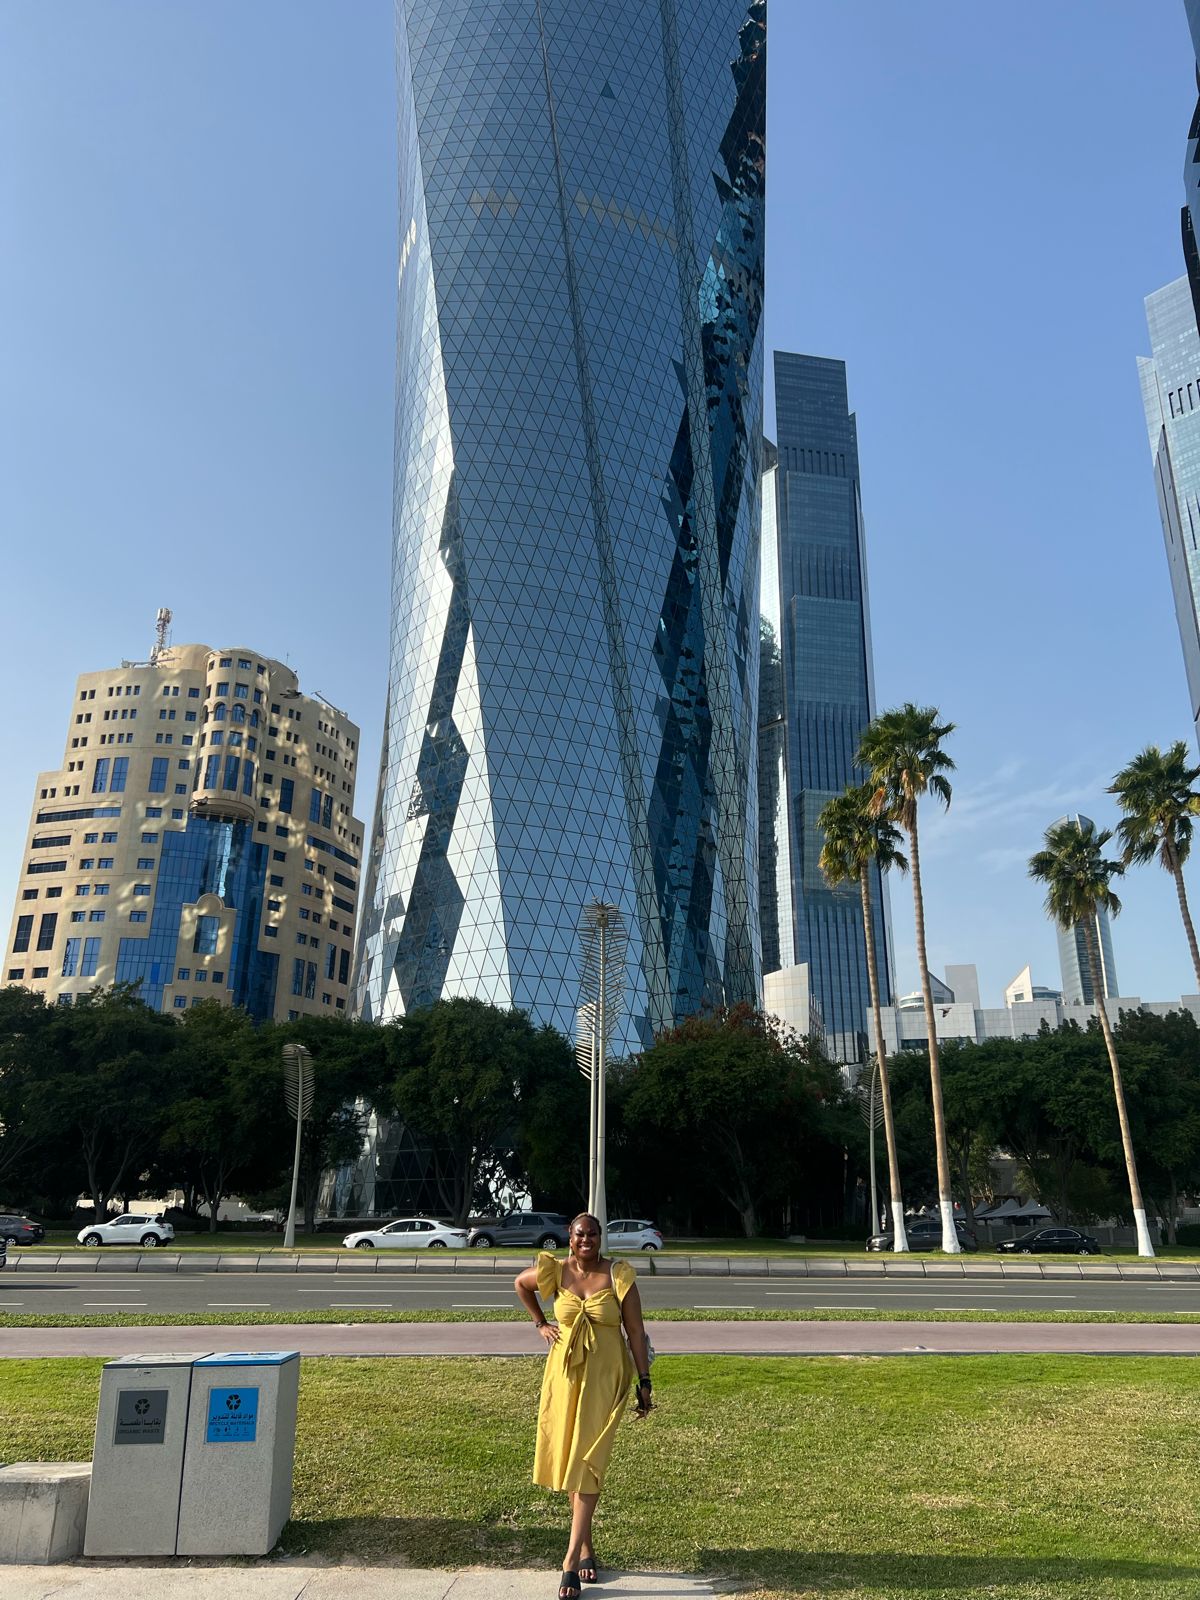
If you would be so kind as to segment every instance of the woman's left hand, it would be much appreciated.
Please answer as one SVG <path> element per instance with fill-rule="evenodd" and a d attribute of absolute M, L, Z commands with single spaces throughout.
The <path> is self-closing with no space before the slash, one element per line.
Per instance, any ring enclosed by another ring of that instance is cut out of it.
<path fill-rule="evenodd" d="M 639 1381 L 636 1391 L 637 1404 L 636 1409 L 636 1417 L 644 1419 L 652 1409 L 652 1386 L 648 1378 Z"/>

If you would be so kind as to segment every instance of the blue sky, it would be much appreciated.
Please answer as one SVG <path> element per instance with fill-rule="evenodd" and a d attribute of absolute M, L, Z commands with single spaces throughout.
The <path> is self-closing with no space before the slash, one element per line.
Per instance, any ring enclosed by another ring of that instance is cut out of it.
<path fill-rule="evenodd" d="M 932 701 L 957 723 L 955 803 L 927 828 L 926 882 L 931 962 L 978 961 L 986 1004 L 1028 960 L 1040 982 L 1058 982 L 1054 939 L 1023 866 L 1047 823 L 1069 808 L 1112 819 L 1104 784 L 1143 743 L 1191 735 L 1134 362 L 1147 349 L 1142 297 L 1181 273 L 1177 220 L 1195 81 L 1182 0 L 1010 0 L 1001 8 L 944 0 L 772 0 L 770 46 L 768 345 L 845 359 L 859 421 L 879 702 Z M 175 639 L 251 643 L 296 665 L 304 685 L 347 709 L 364 728 L 358 811 L 370 817 L 386 661 L 396 231 L 391 0 L 177 0 L 59 0 L 52 6 L 0 7 L 0 529 L 7 561 L 0 604 L 9 730 L 0 818 L 0 904 L 7 919 L 37 769 L 59 763 L 75 674 L 148 653 L 157 606 L 175 609 Z M 1168 879 L 1144 869 L 1128 879 L 1114 942 L 1122 991 L 1162 999 L 1194 987 Z M 893 889 L 899 983 L 914 984 L 908 890 Z"/>

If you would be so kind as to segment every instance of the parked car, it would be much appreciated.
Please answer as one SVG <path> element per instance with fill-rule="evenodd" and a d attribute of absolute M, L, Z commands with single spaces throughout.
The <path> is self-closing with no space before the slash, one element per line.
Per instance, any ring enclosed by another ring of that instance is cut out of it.
<path fill-rule="evenodd" d="M 569 1222 L 565 1214 L 521 1211 L 509 1213 L 496 1220 L 489 1219 L 471 1228 L 468 1243 L 473 1247 L 481 1248 L 534 1245 L 541 1249 L 564 1248 L 568 1241 Z"/>
<path fill-rule="evenodd" d="M 88 1225 L 77 1233 L 77 1242 L 87 1247 L 98 1247 L 109 1244 L 155 1248 L 174 1240 L 174 1226 L 156 1215 L 139 1215 L 128 1213 L 102 1223 Z"/>
<path fill-rule="evenodd" d="M 1101 1254 L 1101 1247 L 1094 1237 L 1070 1227 L 1045 1227 L 1019 1237 L 999 1242 L 996 1246 L 997 1251 L 1005 1253 L 1040 1253 Z"/>
<path fill-rule="evenodd" d="M 910 1251 L 940 1250 L 942 1241 L 942 1225 L 939 1218 L 918 1218 L 905 1223 L 905 1232 Z M 962 1251 L 973 1252 L 978 1250 L 976 1234 L 962 1222 L 956 1219 L 955 1228 Z M 865 1244 L 868 1251 L 892 1251 L 894 1244 L 894 1235 L 890 1230 L 870 1236 Z"/>
<path fill-rule="evenodd" d="M 41 1224 L 25 1216 L 11 1213 L 0 1213 L 0 1237 L 6 1241 L 21 1245 L 40 1243 L 45 1239 L 45 1229 Z"/>
<path fill-rule="evenodd" d="M 433 1219 L 415 1217 L 399 1219 L 373 1229 L 365 1229 L 349 1233 L 343 1240 L 343 1247 L 359 1249 L 465 1249 L 469 1231 Z"/>
<path fill-rule="evenodd" d="M 7 1238 L 0 1236 L 0 1270 L 3 1270 L 7 1264 L 7 1249 L 8 1243 Z"/>
<path fill-rule="evenodd" d="M 663 1248 L 663 1236 L 651 1221 L 633 1219 L 618 1219 L 608 1221 L 606 1233 L 608 1249 L 621 1251 L 632 1250 L 655 1251 Z"/>

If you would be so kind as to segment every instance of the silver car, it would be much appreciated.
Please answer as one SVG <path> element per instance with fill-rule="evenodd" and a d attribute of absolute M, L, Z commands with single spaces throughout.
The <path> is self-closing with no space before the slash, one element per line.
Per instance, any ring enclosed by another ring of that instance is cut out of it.
<path fill-rule="evenodd" d="M 657 1251 L 663 1247 L 663 1235 L 651 1221 L 623 1218 L 609 1221 L 606 1230 L 607 1246 L 611 1251 Z"/>
<path fill-rule="evenodd" d="M 462 1249 L 467 1243 L 467 1230 L 427 1218 L 416 1217 L 399 1219 L 375 1229 L 359 1230 L 348 1234 L 343 1241 L 343 1248 L 363 1249 Z"/>

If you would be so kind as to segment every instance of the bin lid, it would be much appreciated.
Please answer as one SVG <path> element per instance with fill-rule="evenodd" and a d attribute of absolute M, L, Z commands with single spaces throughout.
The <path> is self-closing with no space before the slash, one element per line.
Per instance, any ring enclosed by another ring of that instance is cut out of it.
<path fill-rule="evenodd" d="M 237 1366 L 268 1365 L 281 1365 L 299 1358 L 299 1351 L 241 1351 L 217 1352 L 204 1356 L 196 1361 L 197 1366 L 206 1366 L 230 1365 Z"/>
<path fill-rule="evenodd" d="M 164 1366 L 191 1366 L 207 1356 L 207 1352 L 193 1351 L 191 1352 L 156 1352 L 141 1354 L 130 1354 L 105 1362 L 105 1368 Z"/>

